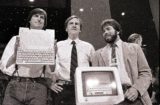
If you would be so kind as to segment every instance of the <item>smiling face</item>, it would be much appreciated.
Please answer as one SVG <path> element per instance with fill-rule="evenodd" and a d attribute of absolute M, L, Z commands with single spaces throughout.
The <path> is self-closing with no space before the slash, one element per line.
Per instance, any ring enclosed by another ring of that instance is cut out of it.
<path fill-rule="evenodd" d="M 107 43 L 114 43 L 117 38 L 117 36 L 119 32 L 115 30 L 112 26 L 108 25 L 107 25 L 103 27 L 103 36 L 104 38 Z"/>
<path fill-rule="evenodd" d="M 29 22 L 30 24 L 30 28 L 33 29 L 43 29 L 45 20 L 45 16 L 42 14 L 36 14 L 32 15 L 32 16 Z"/>
<path fill-rule="evenodd" d="M 66 29 L 66 32 L 68 32 L 69 38 L 74 39 L 78 38 L 79 36 L 80 31 L 81 33 L 80 26 L 80 20 L 78 18 L 74 18 L 72 19 L 69 21 L 68 21 Z"/>

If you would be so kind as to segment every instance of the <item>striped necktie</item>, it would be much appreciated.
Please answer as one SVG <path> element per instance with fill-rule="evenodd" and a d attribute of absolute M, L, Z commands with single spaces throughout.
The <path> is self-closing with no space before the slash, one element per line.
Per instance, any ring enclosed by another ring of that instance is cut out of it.
<path fill-rule="evenodd" d="M 76 43 L 77 42 L 73 41 L 70 43 L 73 45 L 71 55 L 71 64 L 70 71 L 71 69 L 70 73 L 70 77 L 72 82 L 74 83 L 74 75 L 77 65 L 78 67 L 77 54 Z"/>
<path fill-rule="evenodd" d="M 117 63 L 116 52 L 116 47 L 117 45 L 116 44 L 112 44 L 111 47 L 112 48 L 111 55 L 111 64 L 113 67 L 117 67 Z"/>

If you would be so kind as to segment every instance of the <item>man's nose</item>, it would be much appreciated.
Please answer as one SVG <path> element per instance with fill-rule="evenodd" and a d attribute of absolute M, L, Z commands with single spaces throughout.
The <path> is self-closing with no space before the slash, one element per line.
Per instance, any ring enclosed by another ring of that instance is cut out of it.
<path fill-rule="evenodd" d="M 38 17 L 38 21 L 40 22 L 41 21 L 41 17 L 39 15 Z"/>
<path fill-rule="evenodd" d="M 104 33 L 105 34 L 107 34 L 109 32 L 105 30 Z"/>
<path fill-rule="evenodd" d="M 76 26 L 76 23 L 73 23 L 74 26 Z"/>
<path fill-rule="evenodd" d="M 73 27 L 76 27 L 76 24 L 74 22 Z"/>

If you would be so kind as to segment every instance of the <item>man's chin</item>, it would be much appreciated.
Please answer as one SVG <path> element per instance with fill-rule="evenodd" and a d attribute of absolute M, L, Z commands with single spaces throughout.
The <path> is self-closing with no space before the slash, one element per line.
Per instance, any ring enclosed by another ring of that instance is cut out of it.
<path fill-rule="evenodd" d="M 79 32 L 77 31 L 73 31 L 70 33 L 75 34 L 79 34 Z"/>
<path fill-rule="evenodd" d="M 39 26 L 35 26 L 30 28 L 34 29 L 43 29 L 43 27 Z"/>
<path fill-rule="evenodd" d="M 113 43 L 115 41 L 111 39 L 106 39 L 104 40 L 108 43 Z"/>
<path fill-rule="evenodd" d="M 107 43 L 114 43 L 117 38 L 117 36 L 112 36 L 114 37 L 106 37 L 105 40 Z"/>

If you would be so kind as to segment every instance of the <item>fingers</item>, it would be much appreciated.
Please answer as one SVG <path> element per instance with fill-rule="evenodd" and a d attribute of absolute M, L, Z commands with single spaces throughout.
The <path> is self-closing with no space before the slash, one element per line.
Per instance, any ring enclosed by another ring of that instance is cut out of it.
<path fill-rule="evenodd" d="M 135 101 L 136 97 L 136 95 L 132 93 L 128 93 L 125 95 L 127 99 L 131 101 Z"/>
<path fill-rule="evenodd" d="M 54 92 L 58 93 L 62 91 L 64 89 L 60 86 L 62 86 L 62 84 L 56 83 L 55 84 L 51 86 L 51 88 Z"/>
<path fill-rule="evenodd" d="M 138 95 L 138 91 L 134 88 L 131 88 L 127 90 L 125 94 L 125 96 L 128 100 L 133 101 L 135 101 L 137 99 Z"/>
<path fill-rule="evenodd" d="M 55 54 L 56 54 L 58 49 L 57 46 L 57 39 L 55 39 L 54 44 Z"/>

